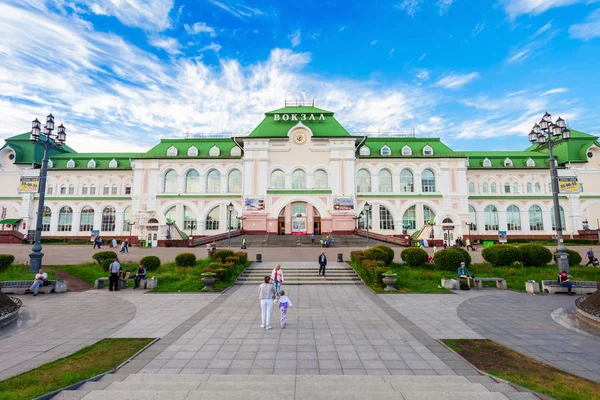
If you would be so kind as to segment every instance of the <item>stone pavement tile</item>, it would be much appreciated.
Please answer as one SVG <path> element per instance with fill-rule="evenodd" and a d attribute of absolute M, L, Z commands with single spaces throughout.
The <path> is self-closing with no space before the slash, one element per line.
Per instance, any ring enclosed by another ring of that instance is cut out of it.
<path fill-rule="evenodd" d="M 250 372 L 250 375 L 272 375 L 273 373 L 273 368 L 252 368 Z"/>

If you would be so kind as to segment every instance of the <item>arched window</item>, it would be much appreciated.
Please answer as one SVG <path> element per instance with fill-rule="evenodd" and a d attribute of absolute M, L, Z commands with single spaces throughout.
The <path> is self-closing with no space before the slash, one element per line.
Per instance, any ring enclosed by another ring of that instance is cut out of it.
<path fill-rule="evenodd" d="M 109 169 L 110 167 L 112 169 L 117 168 L 118 164 L 116 160 L 114 159 L 112 159 L 109 163 Z"/>
<path fill-rule="evenodd" d="M 206 218 L 205 225 L 205 229 L 208 230 L 218 230 L 219 228 L 219 206 L 215 206 L 209 213 Z"/>
<path fill-rule="evenodd" d="M 427 169 L 423 171 L 422 176 L 422 191 L 425 192 L 436 192 L 436 185 L 435 176 L 434 174 L 431 170 Z"/>
<path fill-rule="evenodd" d="M 96 193 L 96 187 L 93 183 L 92 185 L 91 183 L 89 193 L 91 195 L 95 195 Z"/>
<path fill-rule="evenodd" d="M 82 232 L 88 232 L 93 230 L 94 222 L 94 209 L 90 207 L 85 207 L 81 210 L 80 217 L 80 222 L 79 231 Z"/>
<path fill-rule="evenodd" d="M 196 229 L 197 225 L 196 223 L 196 219 L 195 215 L 190 207 L 184 206 L 184 220 L 183 229 L 189 230 Z"/>
<path fill-rule="evenodd" d="M 128 207 L 124 210 L 123 215 L 123 223 L 122 230 L 125 232 L 130 232 L 131 230 L 131 225 L 129 224 L 131 220 L 132 213 L 131 212 L 131 207 Z"/>
<path fill-rule="evenodd" d="M 566 223 L 565 219 L 564 210 L 562 206 L 559 206 L 560 218 L 561 226 L 563 230 L 566 228 Z M 552 224 L 552 230 L 556 230 L 556 220 L 554 211 L 554 207 L 552 207 L 550 211 L 551 212 Z"/>
<path fill-rule="evenodd" d="M 474 194 L 472 193 L 476 193 L 475 192 L 476 187 L 474 182 L 469 182 L 468 189 L 469 193 Z"/>
<path fill-rule="evenodd" d="M 536 182 L 534 186 L 535 193 L 541 193 L 541 184 L 538 182 Z"/>
<path fill-rule="evenodd" d="M 513 161 L 508 158 L 507 157 L 504 161 L 504 167 L 513 167 Z"/>
<path fill-rule="evenodd" d="M 366 146 L 362 146 L 359 151 L 359 155 L 362 156 L 370 156 L 370 148 Z"/>
<path fill-rule="evenodd" d="M 167 224 L 176 223 L 177 217 L 177 211 L 176 206 L 171 206 L 165 213 L 165 219 L 167 223 Z"/>
<path fill-rule="evenodd" d="M 85 184 L 83 184 L 81 190 L 81 194 L 84 195 L 88 195 L 89 191 L 89 187 Z"/>
<path fill-rule="evenodd" d="M 447 217 L 443 219 L 442 224 L 454 224 L 453 220 L 451 218 Z"/>
<path fill-rule="evenodd" d="M 405 145 L 402 149 L 401 153 L 403 157 L 404 156 L 411 156 L 412 154 L 412 149 L 407 145 Z"/>
<path fill-rule="evenodd" d="M 548 193 L 552 193 L 552 182 L 548 182 L 547 189 L 548 187 Z"/>
<path fill-rule="evenodd" d="M 485 230 L 488 231 L 498 231 L 499 227 L 498 220 L 498 212 L 496 207 L 492 205 L 488 205 L 484 210 L 484 214 Z"/>
<path fill-rule="evenodd" d="M 543 215 L 541 207 L 537 206 L 538 205 L 534 205 L 529 208 L 529 222 L 531 231 L 544 231 Z"/>
<path fill-rule="evenodd" d="M 50 208 L 49 207 L 45 207 L 43 212 L 42 227 L 41 231 L 50 231 L 51 221 L 51 217 L 52 213 Z"/>
<path fill-rule="evenodd" d="M 117 195 L 118 193 L 118 186 L 116 185 L 112 185 L 111 188 L 111 195 Z"/>
<path fill-rule="evenodd" d="M 96 164 L 95 160 L 91 159 L 93 160 L 89 160 L 87 164 L 87 168 L 93 169 L 91 168 L 96 168 Z"/>
<path fill-rule="evenodd" d="M 482 193 L 488 193 L 489 191 L 489 186 L 487 182 L 486 182 L 482 184 Z"/>
<path fill-rule="evenodd" d="M 292 172 L 292 189 L 305 189 L 306 187 L 306 173 L 302 170 L 298 169 Z"/>
<path fill-rule="evenodd" d="M 470 205 L 469 208 L 469 221 L 471 224 L 471 230 L 477 230 L 477 224 L 476 211 L 474 207 Z"/>
<path fill-rule="evenodd" d="M 504 185 L 504 193 L 511 193 L 511 187 L 510 183 L 506 182 Z"/>
<path fill-rule="evenodd" d="M 483 161 L 483 167 L 484 167 L 488 168 L 492 166 L 492 165 L 491 161 L 487 158 L 486 157 Z"/>
<path fill-rule="evenodd" d="M 215 144 L 209 151 L 209 156 L 212 157 L 216 157 L 220 156 L 220 150 Z"/>
<path fill-rule="evenodd" d="M 521 230 L 521 224 L 520 211 L 518 207 L 514 205 L 512 205 L 507 208 L 507 227 L 509 231 L 517 231 Z"/>
<path fill-rule="evenodd" d="M 48 168 L 52 168 L 53 166 L 53 164 L 52 160 L 49 159 L 48 162 L 47 166 Z"/>
<path fill-rule="evenodd" d="M 497 184 L 494 182 L 493 181 L 490 185 L 490 193 L 497 193 Z"/>
<path fill-rule="evenodd" d="M 273 189 L 281 189 L 285 188 L 285 176 L 282 170 L 275 170 L 271 173 L 270 186 Z"/>
<path fill-rule="evenodd" d="M 529 193 L 533 193 L 533 184 L 531 182 L 527 182 L 526 187 L 526 192 Z"/>
<path fill-rule="evenodd" d="M 372 206 L 371 208 L 367 213 L 363 208 L 363 210 L 359 215 L 359 217 L 357 221 L 358 227 L 358 229 L 367 229 L 367 221 L 369 229 L 372 229 Z"/>
<path fill-rule="evenodd" d="M 220 193 L 221 191 L 221 176 L 219 171 L 214 169 L 208 173 L 207 178 L 207 192 L 210 193 Z"/>
<path fill-rule="evenodd" d="M 423 155 L 426 156 L 430 156 L 434 154 L 433 149 L 430 145 L 428 145 L 423 148 Z"/>
<path fill-rule="evenodd" d="M 315 171 L 313 174 L 313 188 L 316 189 L 327 189 L 329 188 L 328 181 L 328 176 L 326 171 L 320 169 L 320 170 Z"/>
<path fill-rule="evenodd" d="M 235 146 L 230 151 L 230 155 L 234 157 L 238 157 L 241 156 L 241 149 L 239 147 Z"/>
<path fill-rule="evenodd" d="M 380 229 L 385 230 L 394 230 L 394 222 L 392 214 L 391 214 L 387 208 L 381 205 L 379 205 L 379 211 Z"/>
<path fill-rule="evenodd" d="M 424 205 L 423 208 L 423 212 L 424 224 L 427 224 L 434 221 L 435 219 L 436 213 L 428 206 Z"/>
<path fill-rule="evenodd" d="M 228 175 L 228 192 L 231 193 L 241 193 L 242 191 L 242 175 L 240 170 L 237 169 L 231 170 Z"/>
<path fill-rule="evenodd" d="M 67 162 L 66 167 L 70 169 L 72 168 L 75 168 L 75 164 L 74 160 L 71 159 Z"/>
<path fill-rule="evenodd" d="M 131 195 L 131 188 L 130 184 L 126 184 L 125 187 L 125 193 L 123 194 L 127 195 Z"/>
<path fill-rule="evenodd" d="M 166 193 L 173 193 L 177 192 L 177 175 L 176 171 L 172 170 L 170 170 L 165 174 L 164 181 L 163 192 Z"/>
<path fill-rule="evenodd" d="M 200 191 L 200 176 L 198 171 L 194 169 L 192 169 L 187 172 L 185 180 L 186 189 L 185 190 L 186 193 L 199 193 Z"/>
<path fill-rule="evenodd" d="M 307 207 L 306 203 L 302 202 L 292 203 L 292 210 L 291 212 L 293 217 L 298 216 L 306 216 L 307 214 Z"/>
<path fill-rule="evenodd" d="M 371 192 L 371 177 L 370 172 L 364 169 L 362 169 L 358 171 L 356 179 L 357 181 L 357 192 L 360 193 L 367 193 Z"/>
<path fill-rule="evenodd" d="M 197 157 L 198 155 L 198 151 L 197 147 L 193 146 L 191 146 L 187 151 L 187 156 L 190 157 Z"/>
<path fill-rule="evenodd" d="M 62 184 L 60 187 L 60 194 L 62 195 L 66 195 L 67 193 L 67 186 L 66 184 Z"/>
<path fill-rule="evenodd" d="M 414 192 L 414 178 L 413 174 L 410 170 L 406 169 L 405 169 L 401 171 L 400 176 L 400 191 L 403 192 Z"/>
<path fill-rule="evenodd" d="M 380 155 L 383 156 L 387 156 L 391 155 L 391 149 L 386 145 L 384 145 L 380 150 Z"/>
<path fill-rule="evenodd" d="M 110 207 L 105 207 L 102 213 L 102 218 L 101 231 L 106 232 L 111 232 L 115 231 L 116 212 L 114 208 L 109 206 Z"/>
<path fill-rule="evenodd" d="M 72 222 L 73 212 L 71 208 L 67 206 L 65 206 L 60 209 L 59 214 L 57 231 L 62 232 L 67 232 L 72 230 Z"/>
<path fill-rule="evenodd" d="M 387 169 L 383 169 L 379 172 L 378 176 L 379 180 L 379 192 L 393 192 L 392 176 L 391 172 Z"/>
<path fill-rule="evenodd" d="M 167 157 L 176 157 L 178 153 L 178 151 L 174 146 L 170 146 L 167 150 Z"/>
<path fill-rule="evenodd" d="M 110 188 L 109 183 L 106 183 L 103 187 L 103 195 L 110 195 Z"/>
<path fill-rule="evenodd" d="M 46 194 L 49 195 L 53 195 L 54 190 L 53 185 L 48 185 L 46 189 Z"/>
<path fill-rule="evenodd" d="M 404 230 L 405 229 L 416 229 L 416 206 L 411 206 L 411 207 L 407 209 L 403 215 L 402 221 Z"/>
<path fill-rule="evenodd" d="M 512 192 L 515 193 L 519 193 L 520 191 L 519 184 L 516 182 L 514 182 L 512 186 Z"/>
<path fill-rule="evenodd" d="M 535 162 L 532 158 L 529 158 L 526 162 L 526 166 L 529 167 L 535 167 L 536 163 Z"/>
<path fill-rule="evenodd" d="M 68 188 L 68 194 L 70 195 L 74 195 L 75 193 L 75 186 L 74 184 L 70 184 Z"/>

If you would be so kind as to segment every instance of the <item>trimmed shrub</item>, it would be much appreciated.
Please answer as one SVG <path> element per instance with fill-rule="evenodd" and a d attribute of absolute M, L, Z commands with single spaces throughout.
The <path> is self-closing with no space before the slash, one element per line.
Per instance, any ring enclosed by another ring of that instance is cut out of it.
<path fill-rule="evenodd" d="M 92 255 L 92 257 L 98 264 L 103 265 L 104 261 L 107 260 L 113 260 L 119 257 L 118 256 L 114 251 L 102 251 L 96 253 Z"/>
<path fill-rule="evenodd" d="M 495 267 L 508 266 L 512 265 L 514 262 L 519 260 L 519 252 L 517 247 L 509 245 L 496 245 L 486 248 L 482 251 L 482 255 L 485 260 L 490 263 Z"/>
<path fill-rule="evenodd" d="M 186 252 L 187 253 L 182 253 L 178 254 L 175 258 L 175 262 L 177 266 L 184 267 L 191 267 L 195 265 L 196 263 L 196 255 L 192 253 Z"/>
<path fill-rule="evenodd" d="M 467 267 L 470 265 L 471 261 L 470 255 L 465 251 L 461 249 L 455 248 L 447 248 L 449 249 L 441 250 L 436 252 L 434 258 L 434 262 L 436 269 L 440 270 L 449 271 L 456 271 L 460 266 L 461 262 L 465 262 Z"/>
<path fill-rule="evenodd" d="M 552 261 L 552 252 L 548 249 L 543 246 L 535 244 L 525 244 L 518 247 L 519 255 L 519 261 L 521 261 L 525 267 L 544 266 Z"/>
<path fill-rule="evenodd" d="M 385 265 L 389 265 L 393 262 L 395 254 L 393 249 L 391 247 L 383 245 L 377 245 L 372 248 L 376 248 L 381 250 L 385 252 L 386 256 Z"/>
<path fill-rule="evenodd" d="M 566 249 L 566 251 L 569 255 L 568 262 L 569 260 L 569 267 L 573 267 L 581 265 L 582 259 L 581 255 L 577 252 L 573 250 L 569 249 Z M 558 254 L 556 251 L 554 254 L 554 258 L 555 262 L 557 262 Z"/>
<path fill-rule="evenodd" d="M 233 256 L 235 255 L 234 251 L 226 249 L 222 249 L 224 250 L 219 250 L 215 252 L 212 256 L 212 260 L 217 260 L 223 263 L 225 262 L 227 257 Z"/>
<path fill-rule="evenodd" d="M 147 271 L 153 271 L 157 270 L 160 266 L 161 262 L 159 258 L 155 256 L 145 256 L 147 257 L 143 257 L 140 261 L 140 265 L 141 264 L 145 267 Z"/>
<path fill-rule="evenodd" d="M 386 263 L 388 259 L 388 255 L 386 251 L 380 248 L 374 247 L 371 248 L 364 251 L 364 258 L 365 260 L 369 260 L 382 261 L 384 265 L 388 265 Z"/>
<path fill-rule="evenodd" d="M 13 255 L 9 254 L 0 254 L 0 271 L 2 271 L 6 269 L 13 263 L 15 258 Z"/>
<path fill-rule="evenodd" d="M 364 258 L 364 251 L 362 250 L 355 250 L 357 251 L 352 251 L 350 254 L 351 262 L 361 264 Z"/>
<path fill-rule="evenodd" d="M 247 252 L 237 251 L 239 252 L 235 252 L 235 256 L 236 256 L 240 259 L 240 263 L 246 264 L 248 261 L 248 256 Z"/>
<path fill-rule="evenodd" d="M 233 265 L 237 265 L 241 264 L 240 259 L 239 257 L 235 256 L 229 256 L 231 257 L 227 257 L 226 260 L 227 263 L 232 263 Z"/>
<path fill-rule="evenodd" d="M 401 252 L 401 256 L 402 260 L 412 267 L 417 267 L 421 266 L 427 262 L 428 257 L 428 253 L 423 249 L 414 247 L 405 249 Z"/>
<path fill-rule="evenodd" d="M 376 260 L 364 259 L 361 264 L 365 270 L 369 281 L 368 283 L 373 284 L 377 283 L 379 284 L 383 284 L 382 278 L 382 273 L 386 271 L 384 261 L 380 260 Z"/>

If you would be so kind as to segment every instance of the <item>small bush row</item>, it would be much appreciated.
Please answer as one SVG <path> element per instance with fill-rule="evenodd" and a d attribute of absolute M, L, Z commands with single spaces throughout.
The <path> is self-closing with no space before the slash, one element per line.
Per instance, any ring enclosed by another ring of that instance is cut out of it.
<path fill-rule="evenodd" d="M 484 249 L 482 253 L 483 258 L 495 267 L 509 266 L 516 262 L 520 262 L 524 267 L 536 267 L 546 265 L 552 261 L 553 255 L 551 251 L 542 245 L 529 243 L 518 246 L 508 245 L 497 245 Z M 574 250 L 566 249 L 569 256 L 569 266 L 576 266 L 581 264 L 582 258 L 580 254 Z M 556 261 L 556 254 L 554 254 L 554 258 Z"/>
<path fill-rule="evenodd" d="M 0 271 L 2 271 L 6 269 L 13 263 L 15 258 L 13 255 L 9 254 L 0 254 Z"/>

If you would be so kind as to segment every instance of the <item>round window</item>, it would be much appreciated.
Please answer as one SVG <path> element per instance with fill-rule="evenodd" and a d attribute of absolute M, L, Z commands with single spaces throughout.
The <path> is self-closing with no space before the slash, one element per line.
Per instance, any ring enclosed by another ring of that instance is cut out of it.
<path fill-rule="evenodd" d="M 593 153 L 592 152 L 588 152 L 587 155 L 588 158 L 593 158 Z"/>
<path fill-rule="evenodd" d="M 9 157 L 10 160 L 14 160 L 15 156 L 14 154 L 10 154 Z"/>

